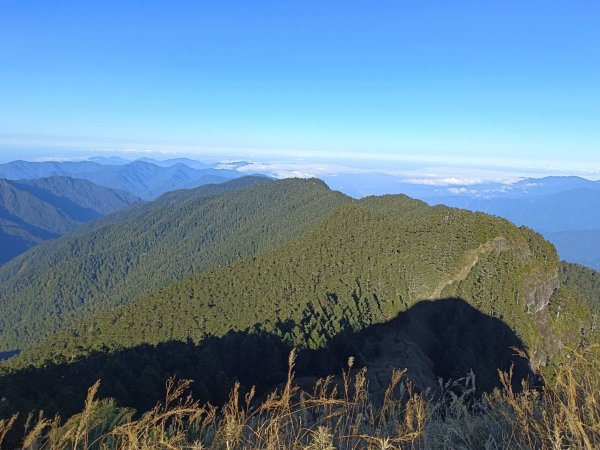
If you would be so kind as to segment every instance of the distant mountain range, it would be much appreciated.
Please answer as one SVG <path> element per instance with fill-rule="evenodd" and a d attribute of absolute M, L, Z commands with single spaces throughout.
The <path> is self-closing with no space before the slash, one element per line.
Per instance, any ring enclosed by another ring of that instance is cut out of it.
<path fill-rule="evenodd" d="M 437 195 L 426 196 L 424 199 L 430 203 L 443 203 L 458 207 L 482 211 L 505 217 L 519 225 L 526 225 L 544 232 L 553 232 L 571 230 L 595 229 L 600 227 L 600 183 L 574 177 L 549 177 L 538 179 L 527 179 L 512 185 L 483 189 L 461 187 L 449 189 Z"/>
<path fill-rule="evenodd" d="M 215 169 L 198 162 L 191 162 L 185 159 L 187 165 L 178 160 L 160 162 L 156 161 L 149 162 L 142 160 L 128 162 L 119 158 L 95 158 L 103 163 L 92 161 L 38 162 L 14 161 L 0 165 L 0 178 L 13 180 L 26 179 L 34 179 L 53 176 L 64 176 L 88 180 L 102 186 L 126 191 L 145 200 L 151 200 L 166 192 L 178 189 L 192 188 L 211 183 L 218 183 L 242 176 L 239 172 L 232 170 Z"/>
<path fill-rule="evenodd" d="M 0 261 L 0 265 L 42 241 L 55 238 L 79 225 L 140 202 L 140 199 L 126 192 L 99 186 L 88 181 L 64 177 L 52 177 L 32 180 L 21 180 L 15 181 L 0 179 Z"/>
<path fill-rule="evenodd" d="M 574 176 L 552 176 L 540 178 L 527 178 L 511 183 L 487 182 L 488 183 L 461 184 L 459 180 L 442 181 L 430 180 L 418 180 L 408 181 L 401 177 L 384 173 L 372 172 L 370 173 L 344 174 L 324 176 L 323 180 L 334 189 L 340 190 L 355 198 L 359 198 L 371 195 L 381 195 L 400 192 L 415 198 L 427 198 L 431 200 L 437 200 L 449 198 L 478 199 L 482 200 L 497 198 L 529 198 L 561 193 L 578 189 L 587 189 L 600 191 L 600 181 L 593 181 Z"/>
<path fill-rule="evenodd" d="M 594 229 L 592 230 L 576 230 L 553 232 L 543 232 L 544 237 L 554 244 L 558 251 L 561 257 L 567 261 L 574 262 L 593 268 L 600 271 L 600 229 Z"/>
<path fill-rule="evenodd" d="M 176 164 L 183 164 L 194 169 L 201 169 L 214 168 L 214 165 L 187 158 L 175 158 L 164 160 L 160 160 L 144 157 L 135 160 L 157 165 L 161 167 L 170 167 Z M 88 161 L 106 165 L 126 165 L 134 161 L 118 157 L 106 157 L 98 156 L 89 158 Z"/>

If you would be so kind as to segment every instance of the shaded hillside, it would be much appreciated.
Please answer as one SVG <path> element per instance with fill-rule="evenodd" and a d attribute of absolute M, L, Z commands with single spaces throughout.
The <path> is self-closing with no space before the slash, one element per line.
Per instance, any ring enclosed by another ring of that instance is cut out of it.
<path fill-rule="evenodd" d="M 126 164 L 100 164 L 90 161 L 41 162 L 14 161 L 0 165 L 0 177 L 13 180 L 18 179 L 31 179 L 55 176 L 65 176 L 89 180 L 101 186 L 124 190 L 147 200 L 153 199 L 166 192 L 177 189 L 197 187 L 206 184 L 223 182 L 240 176 L 239 172 L 228 170 L 219 170 L 210 168 L 202 169 L 191 168 L 184 164 L 179 163 L 163 167 L 146 161 L 136 161 Z"/>
<path fill-rule="evenodd" d="M 32 340 L 57 331 L 69 321 L 99 310 L 128 302 L 143 293 L 158 289 L 169 283 L 246 256 L 254 255 L 311 228 L 328 215 L 333 207 L 350 200 L 341 194 L 331 191 L 319 180 L 285 180 L 274 183 L 264 177 L 248 177 L 222 184 L 202 187 L 194 190 L 169 193 L 155 201 L 111 216 L 52 242 L 36 247 L 0 269 L 0 347 L 7 350 L 21 347 Z"/>
<path fill-rule="evenodd" d="M 459 296 L 480 311 L 507 323 L 533 352 L 539 363 L 561 350 L 542 345 L 547 341 L 559 342 L 573 336 L 567 333 L 589 318 L 576 316 L 567 329 L 547 322 L 551 299 L 559 286 L 559 263 L 553 247 L 529 229 L 518 229 L 507 221 L 482 214 L 441 207 L 430 207 L 401 196 L 348 203 L 337 207 L 326 220 L 297 238 L 258 255 L 193 277 L 137 299 L 116 309 L 95 315 L 71 330 L 25 350 L 15 361 L 16 365 L 48 359 L 64 361 L 95 351 L 117 350 L 147 343 L 156 344 L 173 340 L 201 342 L 207 335 L 222 336 L 232 330 L 260 330 L 282 336 L 286 342 L 302 347 L 319 348 L 344 331 L 362 329 L 373 324 L 387 321 L 426 298 Z"/>
<path fill-rule="evenodd" d="M 126 192 L 102 187 L 88 181 L 64 177 L 52 177 L 39 179 L 11 181 L 0 178 L 0 248 L 0 263 L 4 263 L 42 241 L 55 238 L 79 225 L 96 219 L 102 216 L 130 206 L 140 201 L 138 198 Z"/>
<path fill-rule="evenodd" d="M 219 338 L 207 338 L 199 346 L 190 342 L 170 341 L 155 346 L 146 344 L 112 353 L 99 352 L 66 364 L 52 364 L 38 369 L 30 368 L 0 377 L 0 389 L 5 399 L 0 405 L 0 418 L 15 412 L 25 413 L 42 408 L 48 416 L 60 413 L 64 417 L 74 414 L 82 406 L 88 387 L 102 379 L 100 397 L 115 397 L 120 405 L 134 408 L 140 412 L 149 410 L 162 398 L 165 380 L 170 377 L 195 380 L 191 387 L 195 398 L 218 405 L 225 403 L 235 382 L 239 381 L 246 392 L 254 385 L 261 396 L 286 380 L 288 365 L 288 356 L 292 348 L 277 335 L 266 333 L 231 332 Z M 501 385 L 497 370 L 508 371 L 513 366 L 513 385 L 518 391 L 522 380 L 533 380 L 532 373 L 526 361 L 516 355 L 515 350 L 524 350 L 523 344 L 511 329 L 500 320 L 481 313 L 460 299 L 439 300 L 419 302 L 389 322 L 368 327 L 356 333 L 350 332 L 338 336 L 322 349 L 301 351 L 296 361 L 296 374 L 308 390 L 318 378 L 330 375 L 338 377 L 347 366 L 348 357 L 354 357 L 354 369 L 366 367 L 370 390 L 374 398 L 381 397 L 391 380 L 393 368 L 408 368 L 407 376 L 421 389 L 439 389 L 438 377 L 445 381 L 464 377 L 473 371 L 479 392 L 488 392 Z"/>

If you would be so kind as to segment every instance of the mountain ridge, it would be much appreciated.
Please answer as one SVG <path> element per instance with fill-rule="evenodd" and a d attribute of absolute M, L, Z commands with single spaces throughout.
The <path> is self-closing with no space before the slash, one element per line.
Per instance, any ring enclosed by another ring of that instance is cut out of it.
<path fill-rule="evenodd" d="M 207 336 L 221 336 L 231 331 L 255 330 L 279 335 L 292 345 L 317 349 L 345 330 L 358 330 L 390 319 L 420 301 L 433 296 L 462 298 L 479 311 L 501 319 L 513 329 L 529 348 L 535 364 L 546 365 L 561 353 L 561 348 L 550 344 L 575 345 L 572 327 L 582 327 L 589 333 L 589 315 L 579 316 L 564 305 L 560 322 L 547 321 L 557 306 L 569 301 L 581 304 L 581 298 L 569 296 L 560 285 L 559 273 L 560 265 L 554 248 L 538 234 L 524 227 L 519 229 L 505 220 L 482 214 L 445 207 L 432 207 L 404 196 L 391 196 L 360 201 L 346 201 L 332 209 L 325 219 L 303 233 L 262 252 L 197 274 L 141 296 L 114 309 L 93 313 L 69 331 L 65 329 L 55 337 L 27 348 L 15 361 L 68 361 L 93 351 L 114 351 L 147 343 L 154 345 L 171 340 L 200 342 Z M 477 255 L 474 263 L 468 256 Z"/>
<path fill-rule="evenodd" d="M 314 180 L 284 180 L 272 187 L 273 182 L 267 178 L 252 177 L 199 188 L 194 192 L 182 191 L 166 194 L 154 202 L 117 214 L 118 218 L 113 224 L 110 216 L 55 241 L 34 248 L 0 269 L 0 342 L 9 350 L 32 337 L 39 338 L 41 328 L 56 331 L 72 312 L 117 305 L 130 300 L 141 293 L 215 265 L 227 263 L 241 257 L 254 254 L 301 231 L 320 219 L 334 205 L 348 200 L 341 194 L 330 191 L 322 182 Z M 173 197 L 183 198 L 181 202 L 174 202 Z M 241 189 L 229 190 L 230 184 Z M 22 326 L 14 326 L 22 321 Z"/>

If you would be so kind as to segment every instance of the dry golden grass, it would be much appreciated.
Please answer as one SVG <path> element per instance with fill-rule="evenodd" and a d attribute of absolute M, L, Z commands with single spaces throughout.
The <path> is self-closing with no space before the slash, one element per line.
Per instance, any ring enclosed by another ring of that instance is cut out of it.
<path fill-rule="evenodd" d="M 375 405 L 369 394 L 365 369 L 352 372 L 352 359 L 338 384 L 331 377 L 318 381 L 311 393 L 301 391 L 294 383 L 295 352 L 291 354 L 287 382 L 281 390 L 273 393 L 257 406 L 253 405 L 254 391 L 241 398 L 238 384 L 232 390 L 228 403 L 219 410 L 210 405 L 200 405 L 187 394 L 191 381 L 167 381 L 165 400 L 140 418 L 134 418 L 133 411 L 119 407 L 111 400 L 95 400 L 98 383 L 90 388 L 83 411 L 63 423 L 59 418 L 49 419 L 39 416 L 30 418 L 22 448 L 55 450 L 70 449 L 125 449 L 129 450 L 180 449 L 273 449 L 324 450 L 377 449 L 381 450 L 434 448 L 447 449 L 600 449 L 600 352 L 597 346 L 578 352 L 572 352 L 569 362 L 559 368 L 554 381 L 540 389 L 525 387 L 519 394 L 513 391 L 510 381 L 511 374 L 502 374 L 503 388 L 481 398 L 475 399 L 472 376 L 462 381 L 462 390 L 457 383 L 442 385 L 443 394 L 435 396 L 415 392 L 405 377 L 407 371 L 396 371 L 382 401 Z M 0 421 L 0 444 L 14 424 L 16 418 Z"/>
<path fill-rule="evenodd" d="M 514 444 L 527 448 L 562 449 L 569 448 L 594 449 L 600 448 L 600 362 L 598 346 L 594 346 L 583 352 L 569 352 L 569 361 L 560 367 L 552 384 L 547 384 L 541 391 L 529 389 L 526 385 L 522 393 L 517 394 L 511 389 L 510 374 L 501 374 L 503 390 L 487 398 L 493 412 L 502 420 L 512 424 L 511 437 Z"/>

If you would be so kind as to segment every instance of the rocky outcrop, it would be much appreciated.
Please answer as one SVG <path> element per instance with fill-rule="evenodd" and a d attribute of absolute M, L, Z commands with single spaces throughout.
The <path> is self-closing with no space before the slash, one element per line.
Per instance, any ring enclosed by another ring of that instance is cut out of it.
<path fill-rule="evenodd" d="M 558 269 L 555 269 L 552 273 L 539 276 L 539 274 L 531 276 L 528 284 L 533 286 L 526 294 L 526 302 L 529 313 L 536 313 L 542 310 L 548 305 L 553 294 L 560 285 L 560 279 Z"/>

